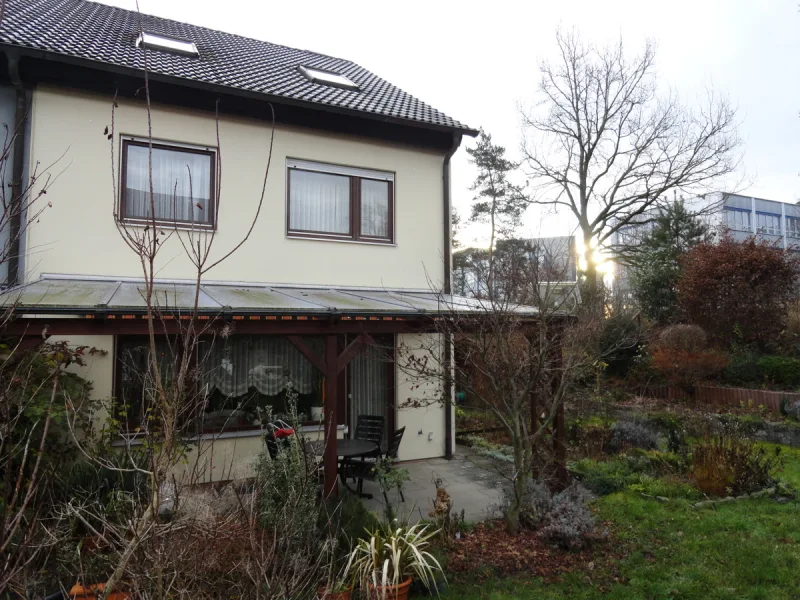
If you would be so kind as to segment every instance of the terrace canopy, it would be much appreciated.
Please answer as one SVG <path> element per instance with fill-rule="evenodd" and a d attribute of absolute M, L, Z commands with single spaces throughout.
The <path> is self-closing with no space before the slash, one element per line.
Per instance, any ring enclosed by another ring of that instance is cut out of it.
<path fill-rule="evenodd" d="M 158 333 L 176 333 L 191 317 L 197 292 L 197 318 L 209 327 L 233 326 L 236 333 L 284 335 L 325 377 L 326 408 L 324 424 L 326 493 L 336 493 L 337 461 L 335 443 L 328 443 L 336 438 L 337 376 L 365 346 L 374 343 L 371 335 L 436 332 L 436 320 L 460 315 L 477 318 L 491 309 L 485 301 L 422 290 L 202 282 L 198 292 L 193 282 L 158 280 L 154 286 L 154 307 L 159 321 Z M 32 341 L 48 335 L 111 335 L 144 334 L 148 332 L 148 318 L 143 281 L 134 279 L 55 275 L 44 275 L 38 280 L 3 291 L 0 295 L 0 305 L 16 315 L 7 328 L 8 333 L 25 336 Z M 533 307 L 514 306 L 508 308 L 525 320 L 535 320 L 538 313 Z M 304 338 L 312 335 L 325 337 L 325 352 L 320 356 Z M 452 435 L 447 418 L 448 438 Z"/>

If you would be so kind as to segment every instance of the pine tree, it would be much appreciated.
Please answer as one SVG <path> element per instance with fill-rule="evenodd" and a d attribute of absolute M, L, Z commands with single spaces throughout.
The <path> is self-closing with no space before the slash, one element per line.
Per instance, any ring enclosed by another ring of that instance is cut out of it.
<path fill-rule="evenodd" d="M 632 283 L 635 299 L 644 314 L 655 321 L 661 323 L 668 322 L 674 318 L 677 312 L 677 299 L 676 286 L 681 274 L 680 257 L 705 239 L 708 228 L 694 215 L 687 211 L 683 201 L 679 200 L 671 204 L 659 214 L 650 233 L 645 236 L 632 259 L 633 267 Z"/>
<path fill-rule="evenodd" d="M 505 148 L 492 143 L 491 135 L 481 130 L 475 147 L 467 149 L 471 163 L 477 167 L 479 173 L 470 189 L 477 192 L 471 208 L 470 222 L 488 223 L 490 227 L 488 286 L 489 293 L 493 294 L 494 284 L 494 253 L 496 238 L 511 234 L 521 223 L 521 217 L 530 203 L 523 193 L 522 188 L 511 183 L 508 178 L 509 174 L 518 168 L 519 164 L 505 158 Z"/>

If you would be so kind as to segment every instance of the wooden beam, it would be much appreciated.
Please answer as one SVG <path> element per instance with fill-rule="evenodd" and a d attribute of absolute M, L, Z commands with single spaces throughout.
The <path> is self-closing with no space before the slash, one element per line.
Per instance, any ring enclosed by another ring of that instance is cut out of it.
<path fill-rule="evenodd" d="M 324 371 L 325 379 L 325 391 L 324 414 L 325 419 L 324 434 L 324 467 L 325 475 L 324 494 L 326 498 L 335 497 L 338 493 L 338 485 L 337 481 L 338 471 L 336 416 L 338 386 L 337 384 L 338 374 L 337 335 L 326 335 L 325 367 Z"/>
<path fill-rule="evenodd" d="M 233 335 L 326 335 L 331 333 L 342 334 L 360 334 L 365 332 L 378 335 L 383 334 L 436 332 L 436 327 L 430 320 L 386 321 L 241 321 L 226 322 L 221 319 L 217 322 L 199 321 L 197 326 L 208 327 L 208 334 L 219 333 L 224 326 L 232 327 Z M 18 319 L 9 323 L 5 331 L 8 335 L 32 335 L 41 336 L 46 326 L 48 335 L 146 335 L 148 331 L 147 320 L 141 319 L 81 319 L 38 318 L 34 319 Z M 181 326 L 185 327 L 187 323 L 174 320 L 158 323 L 157 334 L 174 334 L 179 332 Z"/>
<path fill-rule="evenodd" d="M 355 340 L 348 345 L 338 357 L 338 372 L 341 372 L 364 347 L 368 345 L 375 345 L 375 341 L 368 333 L 361 333 Z"/>
<path fill-rule="evenodd" d="M 294 335 L 286 335 L 287 339 L 300 351 L 303 356 L 311 362 L 320 372 L 325 373 L 326 369 L 326 364 L 322 357 L 319 356 L 305 341 L 302 336 Z"/>

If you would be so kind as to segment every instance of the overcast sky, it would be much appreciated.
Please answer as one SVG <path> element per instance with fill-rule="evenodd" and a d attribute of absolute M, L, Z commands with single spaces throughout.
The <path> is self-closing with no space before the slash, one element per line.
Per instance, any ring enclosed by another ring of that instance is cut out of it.
<path fill-rule="evenodd" d="M 559 2 L 453 2 L 407 0 L 401 3 L 348 1 L 256 2 L 252 0 L 227 0 L 213 3 L 194 0 L 139 0 L 143 12 L 352 60 L 460 121 L 476 128 L 483 127 L 515 157 L 521 142 L 518 107 L 535 102 L 540 60 L 553 56 L 557 27 L 576 27 L 585 39 L 601 43 L 622 38 L 630 52 L 639 50 L 647 37 L 657 44 L 656 63 L 660 82 L 673 87 L 688 101 L 702 94 L 710 86 L 728 95 L 739 110 L 740 134 L 744 141 L 744 167 L 750 195 L 785 201 L 800 200 L 800 14 L 797 0 L 673 0 L 669 2 L 566 0 Z M 453 161 L 453 204 L 466 216 L 472 193 L 468 190 L 474 175 L 463 147 L 473 142 L 467 138 Z M 568 232 L 575 224 L 567 215 L 543 216 L 532 210 L 525 221 L 528 235 L 556 235 Z M 480 242 L 482 231 L 473 227 L 461 236 L 464 243 Z M 135 10 L 135 0 L 104 0 L 108 4 Z"/>

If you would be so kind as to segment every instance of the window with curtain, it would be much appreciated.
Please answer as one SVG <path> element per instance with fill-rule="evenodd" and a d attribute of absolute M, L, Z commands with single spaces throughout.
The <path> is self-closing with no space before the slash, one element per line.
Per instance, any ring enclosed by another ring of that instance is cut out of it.
<path fill-rule="evenodd" d="M 391 173 L 295 160 L 289 160 L 288 165 L 288 235 L 295 237 L 321 237 L 359 241 L 393 243 L 393 187 L 394 177 Z"/>
<path fill-rule="evenodd" d="M 322 375 L 284 336 L 235 336 L 223 340 L 201 341 L 192 362 L 196 375 L 193 379 L 193 406 L 186 406 L 181 415 L 186 430 L 190 432 L 259 429 L 265 420 L 288 417 L 291 408 L 287 402 L 289 388 L 297 392 L 297 410 L 302 421 L 310 420 L 311 406 L 322 405 Z M 117 344 L 117 384 L 118 412 L 128 424 L 128 431 L 134 433 L 148 415 L 155 389 L 150 375 L 149 342 L 142 337 L 120 337 Z M 160 368 L 167 379 L 178 361 L 163 340 L 157 346 Z M 323 338 L 309 337 L 304 340 L 322 357 L 324 352 Z"/>
<path fill-rule="evenodd" d="M 121 188 L 121 216 L 126 220 L 146 222 L 153 218 L 162 223 L 183 226 L 214 227 L 215 154 L 214 150 L 204 150 L 154 143 L 152 151 L 152 171 L 149 167 L 149 149 L 147 143 L 133 140 L 123 140 Z M 152 199 L 150 192 L 151 173 L 152 177 Z"/>

